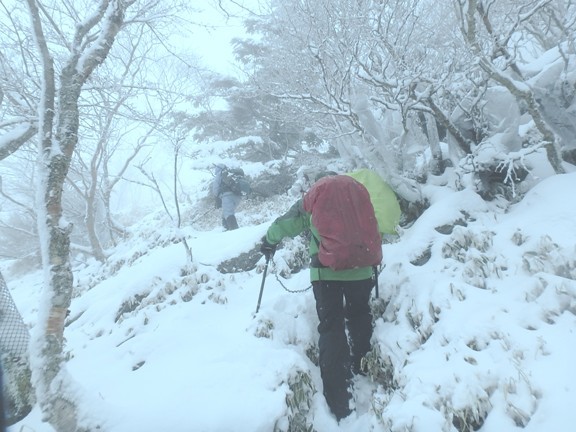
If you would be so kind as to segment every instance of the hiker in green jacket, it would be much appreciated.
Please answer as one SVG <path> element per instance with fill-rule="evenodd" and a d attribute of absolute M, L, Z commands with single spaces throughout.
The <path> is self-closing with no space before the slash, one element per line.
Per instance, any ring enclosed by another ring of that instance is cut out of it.
<path fill-rule="evenodd" d="M 285 237 L 294 237 L 307 230 L 311 230 L 312 234 L 309 246 L 311 261 L 310 274 L 319 322 L 318 328 L 319 336 L 319 360 L 323 385 L 323 392 L 329 407 L 338 420 L 346 417 L 351 414 L 350 399 L 351 401 L 350 386 L 353 374 L 361 373 L 361 363 L 363 358 L 371 349 L 371 339 L 373 331 L 371 311 L 369 301 L 374 282 L 372 265 L 349 269 L 337 270 L 322 265 L 318 258 L 320 246 L 318 231 L 312 223 L 313 214 L 305 209 L 308 192 L 305 196 L 293 205 L 286 214 L 276 219 L 271 225 L 262 240 L 261 251 L 268 261 L 273 255 L 279 242 Z M 341 180 L 346 177 L 345 181 L 358 183 L 347 176 L 333 176 L 332 178 Z M 378 247 L 381 254 L 381 240 L 379 239 Z M 366 188 L 360 186 L 367 193 Z"/>

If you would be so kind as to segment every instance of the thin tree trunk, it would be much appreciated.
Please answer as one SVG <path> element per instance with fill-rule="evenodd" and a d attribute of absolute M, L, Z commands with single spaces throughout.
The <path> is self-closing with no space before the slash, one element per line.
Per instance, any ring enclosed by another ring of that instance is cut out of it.
<path fill-rule="evenodd" d="M 102 159 L 103 148 L 100 142 L 94 156 L 92 157 L 90 165 L 90 182 L 88 190 L 86 194 L 86 212 L 85 216 L 87 233 L 93 255 L 98 261 L 103 262 L 107 259 L 100 240 L 97 233 L 96 224 L 96 218 L 98 203 L 98 168 Z"/>
<path fill-rule="evenodd" d="M 425 127 L 432 158 L 430 169 L 433 175 L 441 175 L 445 169 L 445 163 L 439 141 L 438 131 L 435 118 L 429 113 L 423 113 Z"/>
<path fill-rule="evenodd" d="M 174 163 L 173 191 L 176 210 L 177 212 L 177 229 L 181 235 L 181 231 L 182 220 L 179 202 L 178 195 L 178 157 L 181 144 L 181 140 L 175 144 Z M 182 236 L 182 240 L 184 247 L 186 251 L 188 266 L 192 265 L 193 259 L 192 251 L 187 241 L 185 236 Z"/>

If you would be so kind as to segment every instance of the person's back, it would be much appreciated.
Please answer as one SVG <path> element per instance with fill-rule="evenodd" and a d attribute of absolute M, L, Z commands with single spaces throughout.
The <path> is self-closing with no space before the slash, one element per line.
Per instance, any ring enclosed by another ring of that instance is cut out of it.
<path fill-rule="evenodd" d="M 365 186 L 351 177 L 343 175 L 326 176 L 316 182 L 305 195 L 303 201 L 303 209 L 311 214 L 312 234 L 319 247 L 317 264 L 337 270 L 355 269 L 363 267 L 371 267 L 380 263 L 382 258 L 381 239 L 378 229 L 378 225 L 369 193 Z"/>

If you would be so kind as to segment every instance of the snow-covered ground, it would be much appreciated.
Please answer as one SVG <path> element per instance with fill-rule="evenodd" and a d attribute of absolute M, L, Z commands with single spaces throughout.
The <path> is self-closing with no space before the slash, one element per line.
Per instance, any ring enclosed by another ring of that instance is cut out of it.
<path fill-rule="evenodd" d="M 256 246 L 274 216 L 261 220 L 241 211 L 239 231 L 223 232 L 220 227 L 200 231 L 191 226 L 182 230 L 193 250 L 196 274 L 182 274 L 187 261 L 184 246 L 170 242 L 175 233 L 163 215 L 151 215 L 132 228 L 133 238 L 114 251 L 106 267 L 94 262 L 78 263 L 75 269 L 76 292 L 65 333 L 69 355 L 68 371 L 79 384 L 82 415 L 108 432 L 216 432 L 220 431 L 257 432 L 285 431 L 297 405 L 305 417 L 302 422 L 318 432 L 351 431 L 568 431 L 576 425 L 576 371 L 572 364 L 576 341 L 576 206 L 570 191 L 576 190 L 576 173 L 549 177 L 532 189 L 522 201 L 508 208 L 483 201 L 473 191 L 427 186 L 432 205 L 413 225 L 403 231 L 398 242 L 384 245 L 385 266 L 379 277 L 380 299 L 375 303 L 373 378 L 355 382 L 356 413 L 337 426 L 322 397 L 319 369 L 314 363 L 317 318 L 306 269 L 284 279 L 278 275 L 302 243 L 290 242 L 277 253 L 266 278 L 260 311 L 254 314 L 262 280 L 263 260 L 254 270 L 223 274 L 216 265 Z M 2 270 L 16 303 L 26 322 L 33 328 L 41 289 L 41 272 L 18 276 L 7 266 Z M 26 418 L 9 431 L 52 432 L 36 409 Z M 272 213 L 286 209 L 292 198 L 265 209 Z M 294 392 L 310 399 L 294 398 Z"/>

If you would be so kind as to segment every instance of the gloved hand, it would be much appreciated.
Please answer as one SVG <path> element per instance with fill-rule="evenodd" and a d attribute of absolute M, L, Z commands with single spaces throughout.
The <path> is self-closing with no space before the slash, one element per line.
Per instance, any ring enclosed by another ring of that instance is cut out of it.
<path fill-rule="evenodd" d="M 222 207 L 222 201 L 221 196 L 220 198 L 219 196 L 215 198 L 215 208 L 218 209 Z"/>
<path fill-rule="evenodd" d="M 267 240 L 265 235 L 262 239 L 262 243 L 260 249 L 261 252 L 265 257 L 267 261 L 271 259 L 276 251 L 277 245 L 270 244 Z"/>

